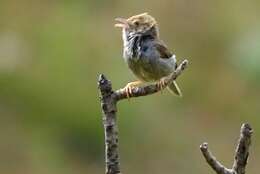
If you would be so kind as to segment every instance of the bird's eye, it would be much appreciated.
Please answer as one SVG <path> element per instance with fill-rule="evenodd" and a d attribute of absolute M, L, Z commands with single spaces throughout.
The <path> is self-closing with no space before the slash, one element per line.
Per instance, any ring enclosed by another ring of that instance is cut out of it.
<path fill-rule="evenodd" d="M 139 26 L 139 22 L 137 21 L 135 21 L 134 24 L 135 26 Z"/>

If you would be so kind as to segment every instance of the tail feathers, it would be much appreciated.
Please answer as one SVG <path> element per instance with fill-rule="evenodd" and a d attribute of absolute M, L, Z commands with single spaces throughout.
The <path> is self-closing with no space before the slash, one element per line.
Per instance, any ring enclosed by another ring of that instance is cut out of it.
<path fill-rule="evenodd" d="M 171 93 L 180 97 L 182 97 L 182 93 L 176 82 L 177 81 L 173 81 L 172 83 L 167 86 L 167 88 L 169 91 Z"/>

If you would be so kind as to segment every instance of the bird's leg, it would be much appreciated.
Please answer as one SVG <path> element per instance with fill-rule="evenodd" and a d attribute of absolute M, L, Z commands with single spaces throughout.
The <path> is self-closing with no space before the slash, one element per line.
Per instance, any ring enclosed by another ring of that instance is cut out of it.
<path fill-rule="evenodd" d="M 162 77 L 164 78 L 162 78 L 156 83 L 159 88 L 162 94 L 163 89 L 167 86 L 166 78 Z"/>
<path fill-rule="evenodd" d="M 132 91 L 133 87 L 135 87 L 143 83 L 142 81 L 136 81 L 132 82 L 129 82 L 124 88 L 125 92 L 126 90 L 127 97 L 129 100 L 131 93 L 132 95 Z"/>

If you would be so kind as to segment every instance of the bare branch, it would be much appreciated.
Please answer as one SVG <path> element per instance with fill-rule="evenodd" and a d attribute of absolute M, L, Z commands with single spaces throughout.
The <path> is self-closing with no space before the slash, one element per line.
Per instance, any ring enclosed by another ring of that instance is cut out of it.
<path fill-rule="evenodd" d="M 113 94 L 111 82 L 105 78 L 104 74 L 99 76 L 98 84 L 100 91 L 101 106 L 103 114 L 103 123 L 105 135 L 105 154 L 106 170 L 106 174 L 116 174 L 120 173 L 119 155 L 118 144 L 118 129 L 116 119 L 116 103 L 113 99 L 112 94 Z"/>
<path fill-rule="evenodd" d="M 247 162 L 247 161 L 249 154 L 249 147 L 251 143 L 251 136 L 253 132 L 253 131 L 250 125 L 248 124 L 243 124 L 241 128 L 241 132 L 237 147 L 236 149 L 234 163 L 232 168 L 236 173 L 237 174 L 245 174 L 245 170 Z"/>
<path fill-rule="evenodd" d="M 234 163 L 232 169 L 228 169 L 221 164 L 212 154 L 209 150 L 208 148 L 208 144 L 207 143 L 203 143 L 200 147 L 202 153 L 207 162 L 217 174 L 245 174 L 245 170 L 249 153 L 249 147 L 251 143 L 251 136 L 253 131 L 250 125 L 248 124 L 243 124 L 241 128 L 239 141 L 236 149 Z"/>
<path fill-rule="evenodd" d="M 225 167 L 218 161 L 217 160 L 212 154 L 208 148 L 208 144 L 207 143 L 203 143 L 200 147 L 202 153 L 204 157 L 208 163 L 213 169 L 218 174 L 230 174 L 231 172 L 231 170 L 230 170 Z"/>
<path fill-rule="evenodd" d="M 105 152 L 106 170 L 106 174 L 116 174 L 120 173 L 119 153 L 118 138 L 118 129 L 116 116 L 117 110 L 116 105 L 119 100 L 127 98 L 126 91 L 122 89 L 120 89 L 114 92 L 112 89 L 112 85 L 110 81 L 106 79 L 106 77 L 101 74 L 98 80 L 98 85 L 100 92 L 101 107 L 103 114 L 103 123 L 105 135 Z M 144 87 L 140 87 L 133 89 L 131 97 L 135 97 L 149 95 L 158 92 L 161 88 L 155 84 L 152 84 Z M 184 60 L 178 67 L 175 72 L 174 72 L 166 78 L 166 86 L 180 75 L 187 66 L 188 62 L 187 60 Z"/>
<path fill-rule="evenodd" d="M 153 94 L 161 90 L 161 89 L 158 85 L 154 84 L 150 84 L 150 85 L 142 87 L 137 87 L 133 88 L 132 93 L 129 97 L 137 97 L 149 95 Z M 165 87 L 174 80 L 186 69 L 188 64 L 188 60 L 185 60 L 181 62 L 181 63 L 174 72 L 167 77 L 165 77 L 166 81 L 166 85 Z M 117 101 L 120 100 L 125 99 L 127 98 L 127 94 L 125 90 L 124 89 L 120 89 L 114 92 L 114 97 Z"/>

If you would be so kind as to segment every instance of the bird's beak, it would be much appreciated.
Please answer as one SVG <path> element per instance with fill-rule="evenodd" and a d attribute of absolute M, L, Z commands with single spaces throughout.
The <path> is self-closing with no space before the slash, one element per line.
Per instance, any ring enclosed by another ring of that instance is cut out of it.
<path fill-rule="evenodd" d="M 129 28 L 129 25 L 127 19 L 121 18 L 116 18 L 115 20 L 117 23 L 113 26 L 117 27 L 122 28 Z"/>

